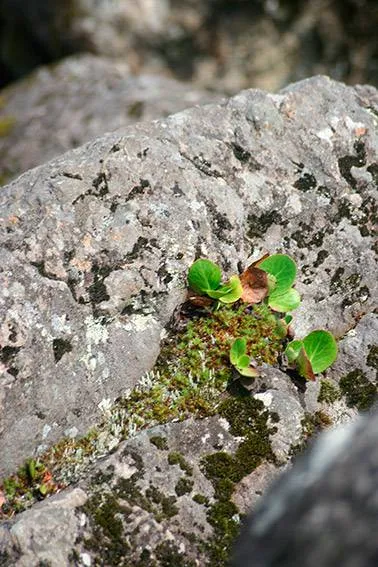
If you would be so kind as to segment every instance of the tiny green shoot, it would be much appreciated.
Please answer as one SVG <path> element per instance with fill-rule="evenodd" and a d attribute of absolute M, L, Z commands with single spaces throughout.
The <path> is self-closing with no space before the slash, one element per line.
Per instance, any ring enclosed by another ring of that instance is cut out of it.
<path fill-rule="evenodd" d="M 235 367 L 239 374 L 246 377 L 255 377 L 259 375 L 257 370 L 250 366 L 251 359 L 246 353 L 246 338 L 238 338 L 232 343 L 229 356 L 231 364 Z"/>
<path fill-rule="evenodd" d="M 321 330 L 316 330 L 309 333 L 303 340 L 295 340 L 289 343 L 286 348 L 285 353 L 288 359 L 289 363 L 296 363 L 300 374 L 307 379 L 313 379 L 315 374 L 321 373 L 334 363 L 337 357 L 338 350 L 336 342 L 332 334 L 327 331 Z"/>

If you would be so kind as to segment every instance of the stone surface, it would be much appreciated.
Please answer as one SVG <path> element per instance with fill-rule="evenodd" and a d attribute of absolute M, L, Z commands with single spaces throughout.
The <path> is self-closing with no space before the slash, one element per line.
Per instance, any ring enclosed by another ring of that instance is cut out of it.
<path fill-rule="evenodd" d="M 140 121 L 160 118 L 195 105 L 220 100 L 220 96 L 196 89 L 165 77 L 143 75 L 138 77 L 131 75 L 129 66 L 125 62 L 91 55 L 79 55 L 67 59 L 56 65 L 41 68 L 33 74 L 3 90 L 0 96 L 0 184 L 9 179 L 91 139 Z"/>
<path fill-rule="evenodd" d="M 327 376 L 336 389 L 334 400 L 318 401 L 322 386 L 293 382 L 284 370 L 264 368 L 252 396 L 259 409 L 251 431 L 257 427 L 259 443 L 248 457 L 244 476 L 235 466 L 238 451 L 246 439 L 225 417 L 172 423 L 139 433 L 78 477 L 78 487 L 88 499 L 82 508 L 68 507 L 62 516 L 77 536 L 69 553 L 66 541 L 59 545 L 68 565 L 70 552 L 78 564 L 109 562 L 107 554 L 118 552 L 118 565 L 131 550 L 137 566 L 143 546 L 150 545 L 150 565 L 162 565 L 161 552 L 177 561 L 210 566 L 214 547 L 202 547 L 186 534 L 189 528 L 215 546 L 219 566 L 219 531 L 212 515 L 222 502 L 216 477 L 212 479 L 202 459 L 220 452 L 232 477 L 232 490 L 241 506 L 251 485 L 243 479 L 260 466 L 269 465 L 269 478 L 276 473 L 270 465 L 286 464 L 295 448 L 320 426 L 329 425 L 340 410 L 352 419 L 361 401 L 340 389 L 349 367 L 362 369 L 372 403 L 376 397 L 376 318 L 375 309 L 377 289 L 375 228 L 378 160 L 376 92 L 369 88 L 350 88 L 320 76 L 290 86 L 276 96 L 251 89 L 218 104 L 188 110 L 149 124 L 143 123 L 103 137 L 27 173 L 3 188 L 0 194 L 2 223 L 1 250 L 1 430 L 1 474 L 9 474 L 26 459 L 64 436 L 81 434 L 100 419 L 102 408 L 134 386 L 154 364 L 167 324 L 185 297 L 187 269 L 196 257 L 205 256 L 220 263 L 226 274 L 232 274 L 267 251 L 288 253 L 298 262 L 298 286 L 304 302 L 294 314 L 293 329 L 299 338 L 315 328 L 327 328 L 340 340 L 340 359 Z M 5 562 L 39 561 L 50 555 L 48 542 L 31 552 L 30 533 L 43 525 L 41 514 L 50 519 L 58 495 L 5 523 L 1 533 Z M 190 476 L 176 463 L 166 464 L 169 451 L 180 451 L 193 469 Z M 227 499 L 227 525 L 234 529 L 238 521 L 238 508 Z M 116 509 L 113 532 L 104 532 L 105 512 Z M 150 435 L 166 437 L 167 449 L 150 444 Z M 125 519 L 141 529 L 131 538 Z M 194 490 L 206 498 L 200 504 L 189 497 Z M 148 489 L 154 505 L 144 501 Z"/>
<path fill-rule="evenodd" d="M 4 77 L 18 77 L 39 65 L 81 51 L 121 58 L 127 62 L 134 72 L 169 74 L 179 79 L 189 80 L 199 86 L 233 94 L 243 88 L 254 87 L 277 90 L 289 82 L 320 73 L 353 83 L 378 83 L 377 71 L 376 28 L 378 21 L 378 9 L 375 0 L 293 1 L 284 0 L 255 2 L 216 0 L 98 0 L 58 0 L 47 5 L 43 0 L 29 0 L 26 9 L 23 0 L 3 0 L 0 4 L 0 62 L 4 67 Z"/>
<path fill-rule="evenodd" d="M 234 550 L 234 559 L 231 563 L 232 567 L 288 567 L 299 564 L 305 567 L 361 566 L 372 567 L 377 563 L 378 548 L 375 536 L 377 525 L 377 496 L 378 478 L 377 474 L 378 452 L 377 438 L 378 414 L 374 414 L 322 436 L 305 457 L 300 459 L 272 488 L 251 516 L 245 521 L 241 536 Z"/>

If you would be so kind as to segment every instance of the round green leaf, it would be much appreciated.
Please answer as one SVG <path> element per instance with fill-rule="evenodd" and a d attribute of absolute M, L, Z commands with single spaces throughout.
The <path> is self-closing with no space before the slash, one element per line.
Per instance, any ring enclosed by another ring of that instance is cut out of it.
<path fill-rule="evenodd" d="M 237 365 L 238 363 L 239 358 L 246 354 L 246 339 L 244 338 L 237 338 L 232 344 L 230 351 L 230 361 L 233 365 Z"/>
<path fill-rule="evenodd" d="M 293 285 L 296 275 L 296 264 L 290 257 L 284 254 L 276 254 L 270 256 L 258 264 L 258 268 L 262 269 L 276 278 L 276 284 L 272 293 L 281 294 L 288 290 Z"/>
<path fill-rule="evenodd" d="M 303 342 L 300 340 L 293 340 L 287 345 L 285 350 L 285 354 L 289 362 L 290 363 L 294 362 L 297 358 L 298 357 L 302 347 L 303 347 Z"/>
<path fill-rule="evenodd" d="M 205 293 L 209 290 L 215 290 L 219 287 L 221 280 L 221 271 L 218 266 L 209 260 L 205 259 L 197 259 L 192 265 L 189 270 L 188 279 L 189 286 L 197 293 Z"/>
<path fill-rule="evenodd" d="M 301 299 L 299 293 L 293 288 L 289 288 L 285 293 L 281 294 L 277 294 L 276 290 L 269 296 L 268 301 L 269 306 L 275 311 L 286 313 L 295 309 L 300 305 Z"/>
<path fill-rule="evenodd" d="M 222 286 L 215 290 L 206 290 L 207 295 L 212 298 L 215 299 L 219 299 L 232 291 L 232 287 L 228 284 L 226 284 Z"/>
<path fill-rule="evenodd" d="M 259 373 L 255 368 L 249 367 L 245 368 L 238 368 L 238 372 L 243 376 L 248 377 L 255 377 L 259 376 Z"/>
<path fill-rule="evenodd" d="M 230 286 L 230 291 L 219 299 L 220 302 L 227 304 L 233 303 L 240 299 L 242 295 L 243 291 L 242 285 L 238 276 L 235 275 L 230 278 L 229 282 L 227 282 L 226 286 Z"/>
<path fill-rule="evenodd" d="M 315 330 L 305 337 L 302 342 L 306 353 L 315 374 L 322 372 L 332 364 L 336 360 L 338 351 L 337 344 L 332 334 L 323 330 Z"/>
<path fill-rule="evenodd" d="M 238 370 L 241 369 L 246 368 L 249 366 L 250 362 L 250 358 L 248 355 L 244 354 L 238 358 L 237 365 Z"/>

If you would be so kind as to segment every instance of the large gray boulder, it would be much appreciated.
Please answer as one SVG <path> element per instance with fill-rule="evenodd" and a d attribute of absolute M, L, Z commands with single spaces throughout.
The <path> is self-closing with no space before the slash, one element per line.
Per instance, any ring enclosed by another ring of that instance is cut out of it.
<path fill-rule="evenodd" d="M 276 96 L 255 90 L 246 91 L 222 103 L 191 109 L 150 124 L 145 123 L 105 136 L 21 176 L 1 191 L 2 238 L 1 333 L 1 475 L 11 474 L 24 459 L 43 452 L 66 434 L 73 445 L 58 445 L 62 458 L 60 478 L 65 484 L 79 480 L 77 487 L 40 503 L 4 525 L 0 537 L 5 565 L 34 565 L 47 560 L 53 565 L 99 564 L 165 565 L 169 556 L 174 564 L 223 565 L 238 524 L 238 513 L 255 504 L 258 494 L 319 424 L 345 422 L 374 402 L 377 359 L 375 302 L 377 290 L 375 237 L 378 147 L 376 137 L 377 91 L 368 87 L 350 88 L 321 76 L 292 85 Z M 196 257 L 205 256 L 219 262 L 227 275 L 268 251 L 289 253 L 299 264 L 298 286 L 304 300 L 294 317 L 294 330 L 299 338 L 315 328 L 327 328 L 339 339 L 341 356 L 335 368 L 328 372 L 328 381 L 296 386 L 282 369 L 265 367 L 259 387 L 235 409 L 238 420 L 222 403 L 216 416 L 157 426 L 150 419 L 131 423 L 126 411 L 131 388 L 147 391 L 159 376 L 151 374 L 167 325 L 185 297 L 187 269 Z M 107 424 L 87 461 L 74 438 L 102 420 L 106 413 Z M 117 430 L 120 418 L 127 421 L 129 438 L 111 455 L 106 455 L 126 434 Z M 350 389 L 352 378 L 358 376 L 358 389 Z M 223 470 L 233 471 L 226 484 Z M 122 400 L 112 413 L 112 400 Z M 150 427 L 137 436 L 138 427 Z"/>
<path fill-rule="evenodd" d="M 376 28 L 378 21 L 378 10 L 376 0 L 336 0 L 329 2 L 318 0 L 275 1 L 181 0 L 59 0 L 47 3 L 43 0 L 29 0 L 25 6 L 24 0 L 0 0 L 0 61 L 11 76 L 19 77 L 40 64 L 57 60 L 70 54 L 84 51 L 112 57 L 119 57 L 128 63 L 134 72 L 168 74 L 182 80 L 188 80 L 199 86 L 233 94 L 244 88 L 255 87 L 277 91 L 289 82 L 319 73 L 323 73 L 350 83 L 363 82 L 377 84 Z"/>
<path fill-rule="evenodd" d="M 161 118 L 197 104 L 220 101 L 221 96 L 199 90 L 169 78 L 150 75 L 133 76 L 128 65 L 124 61 L 89 55 L 79 55 L 68 58 L 59 64 L 43 67 L 26 78 L 4 89 L 0 96 L 0 183 L 3 184 L 23 172 L 48 161 L 66 151 L 104 134 L 140 121 Z"/>

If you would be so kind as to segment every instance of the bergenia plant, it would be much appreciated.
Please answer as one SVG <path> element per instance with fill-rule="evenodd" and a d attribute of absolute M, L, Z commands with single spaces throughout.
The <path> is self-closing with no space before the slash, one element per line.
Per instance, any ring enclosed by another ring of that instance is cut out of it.
<path fill-rule="evenodd" d="M 248 377 L 255 377 L 259 375 L 258 371 L 250 366 L 251 362 L 251 358 L 246 354 L 246 338 L 237 338 L 233 343 L 231 347 L 229 356 L 231 364 L 233 365 L 240 375 Z"/>

